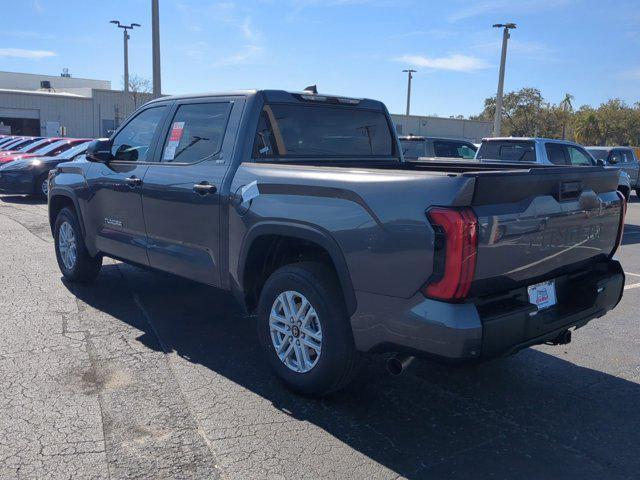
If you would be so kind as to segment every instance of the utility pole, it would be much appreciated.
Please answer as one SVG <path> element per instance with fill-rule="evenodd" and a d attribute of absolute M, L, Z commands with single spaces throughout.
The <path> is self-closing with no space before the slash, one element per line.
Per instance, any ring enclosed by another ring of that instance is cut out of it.
<path fill-rule="evenodd" d="M 402 71 L 408 74 L 408 78 L 407 97 L 406 114 L 407 118 L 410 114 L 410 108 L 411 86 L 413 74 L 417 71 L 416 70 L 410 69 L 406 69 Z M 408 122 L 408 117 L 407 119 Z M 407 127 L 408 129 L 408 124 Z"/>
<path fill-rule="evenodd" d="M 153 71 L 153 96 L 156 98 L 161 96 L 161 75 L 160 52 L 160 43 L 159 20 L 159 4 L 158 0 L 152 0 L 152 49 Z"/>
<path fill-rule="evenodd" d="M 128 56 L 128 41 L 130 38 L 128 31 L 135 27 L 139 27 L 142 25 L 135 23 L 129 25 L 125 25 L 121 24 L 119 20 L 113 20 L 109 22 L 118 26 L 116 27 L 123 29 L 124 39 L 124 91 L 129 93 L 129 79 Z"/>
<path fill-rule="evenodd" d="M 507 47 L 508 40 L 510 36 L 509 30 L 517 28 L 515 23 L 508 23 L 506 24 L 494 24 L 493 28 L 503 28 L 503 34 L 501 58 L 499 74 L 498 89 L 496 99 L 496 108 L 494 120 L 494 136 L 496 137 L 500 135 L 501 127 L 504 83 Z"/>

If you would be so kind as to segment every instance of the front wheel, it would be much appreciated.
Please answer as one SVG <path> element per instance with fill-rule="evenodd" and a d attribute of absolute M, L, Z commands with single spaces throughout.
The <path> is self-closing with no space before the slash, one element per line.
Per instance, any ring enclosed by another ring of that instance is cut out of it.
<path fill-rule="evenodd" d="M 59 267 L 64 277 L 69 280 L 75 282 L 92 282 L 98 275 L 102 265 L 102 256 L 92 257 L 87 250 L 77 217 L 74 211 L 69 208 L 63 208 L 57 216 L 54 229 L 54 237 L 56 256 Z"/>
<path fill-rule="evenodd" d="M 38 177 L 35 181 L 33 193 L 35 197 L 41 200 L 47 200 L 48 196 L 48 172 Z"/>
<path fill-rule="evenodd" d="M 349 319 L 341 292 L 337 287 L 338 282 L 333 271 L 321 264 L 313 262 L 303 262 L 282 267 L 270 276 L 261 292 L 258 309 L 258 331 L 260 342 L 272 367 L 280 379 L 291 389 L 302 394 L 320 396 L 339 390 L 351 380 L 356 369 L 357 353 L 355 349 Z"/>

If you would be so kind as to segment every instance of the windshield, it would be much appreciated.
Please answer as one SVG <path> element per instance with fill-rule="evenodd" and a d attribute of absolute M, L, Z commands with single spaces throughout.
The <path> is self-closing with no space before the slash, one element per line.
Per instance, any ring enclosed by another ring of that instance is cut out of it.
<path fill-rule="evenodd" d="M 526 162 L 536 162 L 535 147 L 534 141 L 517 141 L 507 140 L 503 141 L 491 140 L 482 143 L 477 155 L 477 159 L 485 159 L 505 161 Z"/>
<path fill-rule="evenodd" d="M 588 152 L 597 160 L 602 160 L 606 161 L 608 157 L 609 153 L 609 150 L 601 149 L 587 149 Z"/>
<path fill-rule="evenodd" d="M 86 150 L 91 141 L 84 141 L 78 144 L 77 143 L 73 144 L 70 148 L 61 153 L 55 156 L 62 159 L 70 159 L 80 154 L 85 153 Z"/>
<path fill-rule="evenodd" d="M 254 155 L 259 158 L 288 157 L 386 157 L 394 155 L 394 137 L 391 132 L 387 118 L 383 112 L 344 107 L 286 104 L 271 104 L 264 107 L 257 129 L 254 147 Z"/>
<path fill-rule="evenodd" d="M 405 140 L 400 140 L 400 142 L 404 157 L 410 159 L 415 158 L 422 157 L 426 156 L 425 141 L 421 139 L 412 140 L 404 139 Z"/>

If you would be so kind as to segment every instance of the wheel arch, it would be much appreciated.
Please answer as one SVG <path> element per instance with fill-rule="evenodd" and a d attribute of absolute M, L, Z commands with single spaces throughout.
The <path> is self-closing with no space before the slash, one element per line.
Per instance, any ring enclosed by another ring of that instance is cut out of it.
<path fill-rule="evenodd" d="M 352 315 L 355 311 L 357 306 L 355 293 L 345 258 L 341 249 L 336 240 L 325 230 L 309 224 L 290 222 L 266 222 L 257 224 L 251 227 L 244 238 L 239 259 L 237 275 L 241 299 L 248 311 L 252 311 L 257 304 L 261 284 L 255 292 L 253 282 L 256 272 L 249 272 L 248 270 L 255 267 L 256 256 L 261 254 L 266 243 L 276 240 L 282 240 L 290 242 L 299 242 L 298 246 L 304 245 L 310 248 L 315 248 L 326 254 L 326 258 L 330 263 L 330 267 L 335 271 L 345 303 L 348 314 Z M 267 262 L 269 258 L 263 258 L 262 262 Z M 257 281 L 264 283 L 265 277 Z"/>

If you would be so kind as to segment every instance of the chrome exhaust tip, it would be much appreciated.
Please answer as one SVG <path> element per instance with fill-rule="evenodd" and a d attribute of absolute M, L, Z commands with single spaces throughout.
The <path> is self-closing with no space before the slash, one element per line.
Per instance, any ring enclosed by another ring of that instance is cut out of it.
<path fill-rule="evenodd" d="M 395 355 L 387 359 L 386 366 L 389 373 L 394 376 L 398 376 L 402 374 L 407 367 L 412 363 L 415 358 L 414 356 L 402 355 Z"/>

